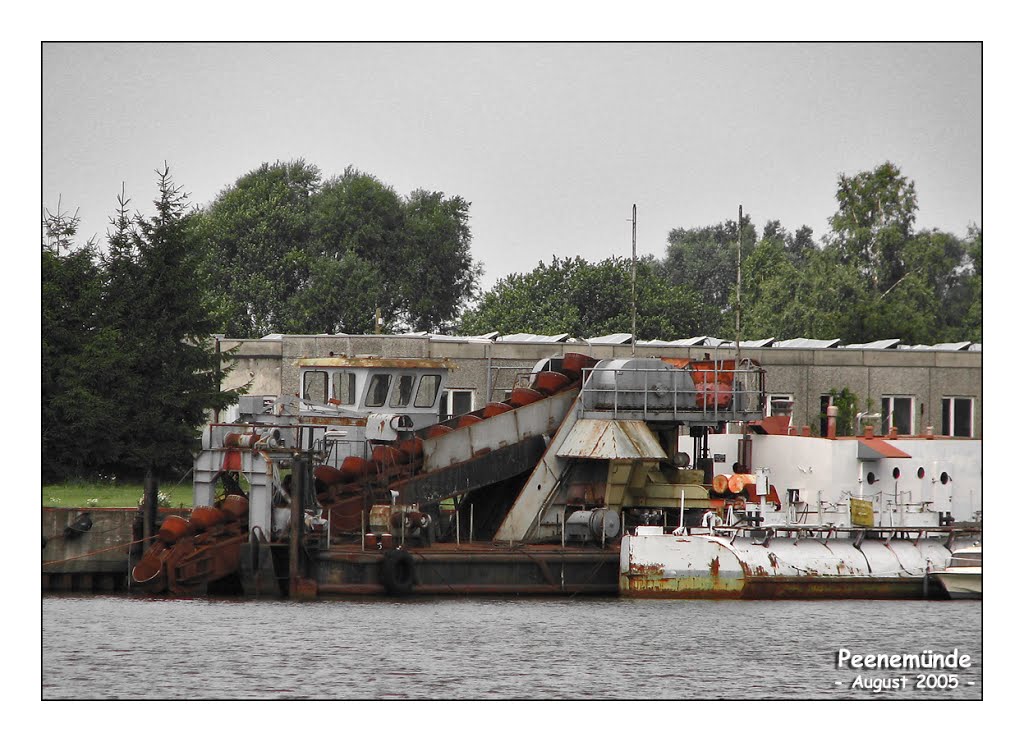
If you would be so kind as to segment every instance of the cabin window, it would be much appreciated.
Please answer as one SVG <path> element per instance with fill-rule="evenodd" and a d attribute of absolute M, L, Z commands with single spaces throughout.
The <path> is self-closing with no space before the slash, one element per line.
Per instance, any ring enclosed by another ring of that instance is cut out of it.
<path fill-rule="evenodd" d="M 966 437 L 973 437 L 973 398 L 967 397 L 948 397 L 942 399 L 942 419 L 941 434 L 945 436 Z"/>
<path fill-rule="evenodd" d="M 316 404 L 326 404 L 328 398 L 327 394 L 328 382 L 327 372 L 323 371 L 306 371 L 303 376 L 302 395 L 303 399 Z"/>
<path fill-rule="evenodd" d="M 332 375 L 333 395 L 336 404 L 343 405 L 356 405 L 356 375 L 352 372 L 336 372 Z"/>
<path fill-rule="evenodd" d="M 441 400 L 441 415 L 442 419 L 460 416 L 473 410 L 474 408 L 474 393 L 470 390 L 465 390 L 449 389 L 442 393 Z"/>
<path fill-rule="evenodd" d="M 387 399 L 388 390 L 390 385 L 391 375 L 383 373 L 378 373 L 371 376 L 365 399 L 365 406 L 370 407 L 380 407 L 384 405 Z"/>
<path fill-rule="evenodd" d="M 390 403 L 390 407 L 404 407 L 408 406 L 411 400 L 415 381 L 415 375 L 402 374 L 399 378 L 398 382 L 392 393 Z"/>
<path fill-rule="evenodd" d="M 882 406 L 882 435 L 888 434 L 892 427 L 897 427 L 899 434 L 914 435 L 914 410 L 913 397 L 907 396 L 883 396 L 881 400 Z"/>
<path fill-rule="evenodd" d="M 424 375 L 421 378 L 414 402 L 415 407 L 422 408 L 430 408 L 434 406 L 440 387 L 440 375 Z"/>

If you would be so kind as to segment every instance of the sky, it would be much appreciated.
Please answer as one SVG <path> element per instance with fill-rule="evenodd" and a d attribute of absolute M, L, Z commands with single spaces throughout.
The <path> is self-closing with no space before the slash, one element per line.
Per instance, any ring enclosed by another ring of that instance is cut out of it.
<path fill-rule="evenodd" d="M 79 211 L 82 238 L 104 237 L 122 185 L 134 208 L 151 214 L 157 168 L 167 161 L 175 180 L 200 207 L 262 163 L 304 158 L 330 177 L 351 166 L 375 176 L 403 196 L 420 187 L 462 197 L 471 203 L 472 254 L 484 267 L 482 287 L 556 256 L 580 256 L 593 261 L 631 254 L 631 205 L 637 204 L 637 254 L 663 257 L 669 231 L 735 220 L 740 204 L 759 229 L 776 218 L 790 231 L 809 225 L 820 241 L 834 212 L 837 179 L 892 161 L 917 185 L 919 229 L 935 228 L 963 236 L 970 224 L 981 224 L 982 50 L 978 43 L 118 43 L 46 43 L 42 52 L 42 206 L 49 210 Z"/>

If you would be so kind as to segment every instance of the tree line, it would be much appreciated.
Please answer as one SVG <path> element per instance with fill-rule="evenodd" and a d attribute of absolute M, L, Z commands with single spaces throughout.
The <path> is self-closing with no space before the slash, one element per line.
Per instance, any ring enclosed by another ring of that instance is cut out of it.
<path fill-rule="evenodd" d="M 77 244 L 78 215 L 44 211 L 42 262 L 42 467 L 45 481 L 101 473 L 184 475 L 207 411 L 227 407 L 240 390 L 221 391 L 224 361 L 211 336 L 258 337 L 274 332 L 301 334 L 421 331 L 470 334 L 523 332 L 593 337 L 632 329 L 632 260 L 615 257 L 593 263 L 581 257 L 555 257 L 530 272 L 510 274 L 480 295 L 481 265 L 472 258 L 468 202 L 461 197 L 418 188 L 405 197 L 371 175 L 349 167 L 342 175 L 324 178 L 317 167 L 299 160 L 264 164 L 241 177 L 202 209 L 190 204 L 165 165 L 157 174 L 157 195 L 150 217 L 132 210 L 124 193 L 115 202 L 105 243 Z M 849 343 L 896 337 L 909 344 L 981 339 L 982 233 L 972 226 L 964 238 L 935 230 L 915 231 L 917 204 L 915 185 L 889 162 L 873 170 L 839 178 L 830 232 L 819 245 L 807 226 L 792 232 L 770 219 L 759 232 L 750 218 L 670 231 L 664 257 L 644 256 L 636 262 L 637 338 L 668 340 L 699 335 L 735 336 L 737 241 L 741 258 L 743 337 L 839 337 Z"/>
<path fill-rule="evenodd" d="M 637 336 L 641 339 L 675 339 L 704 335 L 735 338 L 737 252 L 741 257 L 740 309 L 742 338 L 841 338 L 846 344 L 896 338 L 909 345 L 982 339 L 982 231 L 972 225 L 964 238 L 934 229 L 914 231 L 918 207 L 915 185 L 888 161 L 871 171 L 839 176 L 836 194 L 837 210 L 829 220 L 831 230 L 820 245 L 807 225 L 791 233 L 777 220 L 769 220 L 759 232 L 750 215 L 713 225 L 670 230 L 663 258 L 646 255 L 637 264 Z M 630 330 L 630 260 L 615 257 L 592 265 L 585 260 L 553 258 L 550 264 L 542 262 L 533 271 L 504 277 L 472 309 L 463 313 L 460 329 L 466 334 L 531 332 L 549 334 L 562 331 L 583 338 Z"/>

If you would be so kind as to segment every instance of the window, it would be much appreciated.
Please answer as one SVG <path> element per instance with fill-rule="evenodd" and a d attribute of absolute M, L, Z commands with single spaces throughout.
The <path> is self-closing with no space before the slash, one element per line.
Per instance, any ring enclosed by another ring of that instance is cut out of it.
<path fill-rule="evenodd" d="M 391 378 L 390 374 L 378 373 L 372 376 L 369 383 L 364 404 L 369 407 L 379 407 L 383 406 L 386 400 Z"/>
<path fill-rule="evenodd" d="M 441 408 L 440 410 L 442 419 L 459 416 L 471 411 L 474 409 L 474 393 L 470 390 L 453 390 L 443 392 L 441 398 Z"/>
<path fill-rule="evenodd" d="M 905 396 L 883 396 L 881 400 L 882 406 L 881 433 L 884 435 L 889 433 L 892 427 L 896 427 L 900 434 L 914 434 L 914 408 L 913 397 Z"/>
<path fill-rule="evenodd" d="M 766 395 L 765 416 L 791 416 L 791 412 L 795 395 L 787 393 L 770 393 Z"/>
<path fill-rule="evenodd" d="M 440 386 L 440 375 L 425 375 L 421 377 L 414 404 L 417 408 L 429 408 L 434 406 Z"/>
<path fill-rule="evenodd" d="M 966 437 L 973 437 L 973 398 L 967 397 L 950 397 L 942 399 L 942 419 L 941 434 L 945 436 Z"/>
<path fill-rule="evenodd" d="M 391 394 L 390 407 L 404 407 L 408 406 L 411 400 L 415 381 L 415 375 L 404 374 L 399 377 L 398 383 Z"/>
<path fill-rule="evenodd" d="M 334 404 L 345 405 L 352 405 L 356 404 L 356 375 L 352 372 L 336 372 L 332 374 L 333 398 Z"/>
<path fill-rule="evenodd" d="M 327 400 L 327 372 L 323 371 L 308 371 L 303 374 L 302 395 L 303 399 L 316 404 L 326 404 Z"/>

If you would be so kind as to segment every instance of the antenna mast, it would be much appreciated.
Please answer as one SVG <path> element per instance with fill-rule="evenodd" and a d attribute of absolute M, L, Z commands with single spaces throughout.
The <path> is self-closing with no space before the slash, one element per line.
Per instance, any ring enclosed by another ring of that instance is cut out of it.
<path fill-rule="evenodd" d="M 741 281 L 741 266 L 742 222 L 743 214 L 742 205 L 739 205 L 738 233 L 737 238 L 737 272 L 736 295 L 736 369 L 739 370 L 741 327 L 741 297 L 740 293 Z"/>
<path fill-rule="evenodd" d="M 631 277 L 631 294 L 632 316 L 631 349 L 631 355 L 635 357 L 636 339 L 636 205 L 634 202 L 632 212 L 632 254 Z"/>

